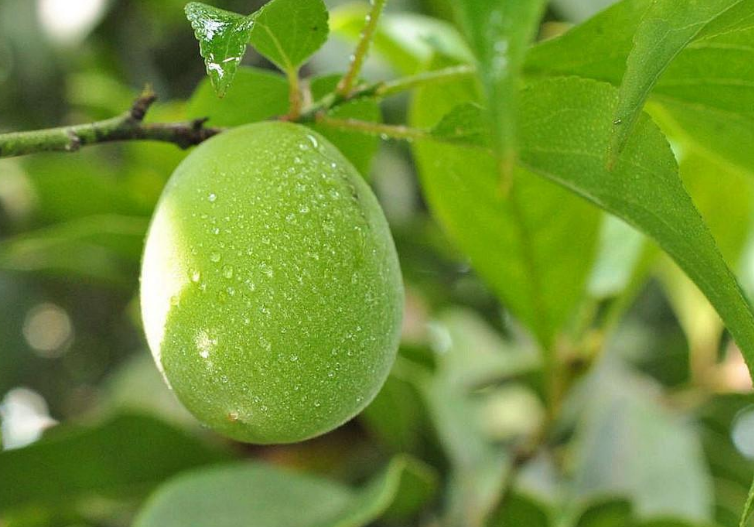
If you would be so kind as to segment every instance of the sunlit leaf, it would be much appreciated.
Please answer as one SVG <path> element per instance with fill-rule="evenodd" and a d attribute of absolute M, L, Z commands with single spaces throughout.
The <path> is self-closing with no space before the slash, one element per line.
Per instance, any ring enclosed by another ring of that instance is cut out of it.
<path fill-rule="evenodd" d="M 271 0 L 250 17 L 253 21 L 249 41 L 257 51 L 267 58 L 282 70 L 290 73 L 294 72 L 316 52 L 325 42 L 329 33 L 328 22 L 328 12 L 322 0 Z"/>
<path fill-rule="evenodd" d="M 197 2 L 191 2 L 185 6 L 186 15 L 194 30 L 196 37 L 200 44 L 200 52 L 205 61 L 207 73 L 218 96 L 223 97 L 231 84 L 244 53 L 252 28 L 251 18 Z"/>
<path fill-rule="evenodd" d="M 622 151 L 648 97 L 660 76 L 674 58 L 686 47 L 697 38 L 706 27 L 735 6 L 741 4 L 744 0 L 704 0 L 685 2 L 674 0 L 655 0 L 645 14 L 634 36 L 633 48 L 628 57 L 626 71 L 622 82 L 610 145 L 610 162 L 613 164 Z"/>
<path fill-rule="evenodd" d="M 510 196 L 504 199 L 499 192 L 498 166 L 494 156 L 483 150 L 429 141 L 419 141 L 414 146 L 423 188 L 433 212 L 455 242 L 471 260 L 472 264 L 512 312 L 547 346 L 568 317 L 583 293 L 586 278 L 595 252 L 600 218 L 599 212 L 568 192 L 522 169 L 518 170 Z M 439 129 L 454 127 L 442 125 L 442 118 L 463 102 L 476 102 L 474 86 L 468 81 L 424 89 L 417 93 L 412 110 L 412 121 L 415 126 Z M 473 114 L 467 106 L 463 126 L 473 128 L 467 121 Z"/>
<path fill-rule="evenodd" d="M 662 113 L 663 120 L 673 122 L 680 131 L 708 154 L 732 163 L 750 172 L 754 172 L 754 149 L 750 148 L 754 140 L 754 68 L 749 67 L 754 61 L 754 49 L 751 45 L 754 35 L 754 0 L 743 0 L 710 23 L 670 63 L 658 79 L 650 96 L 650 111 L 654 114 Z M 624 0 L 561 36 L 533 47 L 527 55 L 526 70 L 530 75 L 573 75 L 607 81 L 617 86 L 621 84 L 633 45 L 632 37 L 637 32 L 643 16 L 651 4 L 651 0 Z"/>
<path fill-rule="evenodd" d="M 522 162 L 531 170 L 567 187 L 654 238 L 704 293 L 720 315 L 742 350 L 750 366 L 754 366 L 754 315 L 735 278 L 725 263 L 709 231 L 682 185 L 675 159 L 666 140 L 657 127 L 644 115 L 637 121 L 636 132 L 627 144 L 625 152 L 612 171 L 606 169 L 606 152 L 612 126 L 609 116 L 615 109 L 617 102 L 616 90 L 605 84 L 572 78 L 537 82 L 527 88 L 522 95 Z"/>

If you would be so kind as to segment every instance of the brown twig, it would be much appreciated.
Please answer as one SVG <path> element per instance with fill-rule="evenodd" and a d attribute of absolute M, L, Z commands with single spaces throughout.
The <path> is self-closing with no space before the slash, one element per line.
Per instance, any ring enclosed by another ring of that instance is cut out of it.
<path fill-rule="evenodd" d="M 88 145 L 120 141 L 137 140 L 148 140 L 172 143 L 183 149 L 196 145 L 223 131 L 222 128 L 205 127 L 206 118 L 184 122 L 164 123 L 145 123 L 144 118 L 158 96 L 151 90 L 147 88 L 136 100 L 128 111 L 118 117 L 92 123 L 68 126 L 42 130 L 0 134 L 0 158 L 4 158 L 44 152 L 74 152 Z"/>

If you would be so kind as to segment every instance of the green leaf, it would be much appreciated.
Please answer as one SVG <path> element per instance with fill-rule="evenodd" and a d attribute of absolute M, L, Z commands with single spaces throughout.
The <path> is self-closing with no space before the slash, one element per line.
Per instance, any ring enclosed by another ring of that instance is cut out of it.
<path fill-rule="evenodd" d="M 188 118 L 195 119 L 208 117 L 210 126 L 232 126 L 261 121 L 287 113 L 289 101 L 289 89 L 287 80 L 280 74 L 256 68 L 240 66 L 236 74 L 234 90 L 221 99 L 214 96 L 210 82 L 206 79 L 199 85 L 190 99 L 186 110 Z"/>
<path fill-rule="evenodd" d="M 191 525 L 211 525 L 219 527 L 257 527 L 279 525 L 289 527 L 357 527 L 369 524 L 385 514 L 406 489 L 403 485 L 410 485 L 416 499 L 414 505 L 423 503 L 431 494 L 435 479 L 425 466 L 405 457 L 396 457 L 383 473 L 377 476 L 362 489 L 354 490 L 336 482 L 259 463 L 246 463 L 201 470 L 178 477 L 158 490 L 139 513 L 134 523 L 135 527 L 187 527 Z"/>
<path fill-rule="evenodd" d="M 316 52 L 325 42 L 329 33 L 328 22 L 328 12 L 322 0 L 271 0 L 258 11 L 250 16 L 253 22 L 248 42 L 259 52 L 282 70 L 290 74 L 294 72 Z"/>
<path fill-rule="evenodd" d="M 392 451 L 414 453 L 418 452 L 422 445 L 423 435 L 427 433 L 428 424 L 425 418 L 425 409 L 415 387 L 411 382 L 410 375 L 403 372 L 401 366 L 402 362 L 398 361 L 394 366 L 389 377 L 376 397 L 359 417 L 370 433 L 378 442 L 386 446 Z"/>
<path fill-rule="evenodd" d="M 581 514 L 575 524 L 575 527 L 626 527 L 634 524 L 631 504 L 625 500 L 613 498 L 590 504 Z"/>
<path fill-rule="evenodd" d="M 486 147 L 490 146 L 488 129 L 484 126 L 483 109 L 472 102 L 455 106 L 431 131 L 432 136 L 440 141 L 456 143 L 468 146 Z"/>
<path fill-rule="evenodd" d="M 605 84 L 573 78 L 537 82 L 529 86 L 522 95 L 522 162 L 527 168 L 569 188 L 655 239 L 697 285 L 715 308 L 738 343 L 751 369 L 754 365 L 754 315 L 736 280 L 720 254 L 713 238 L 685 190 L 678 175 L 677 163 L 664 136 L 646 115 L 637 120 L 636 132 L 627 143 L 625 153 L 611 171 L 605 169 L 607 148 L 612 126 L 609 116 L 615 111 L 617 100 L 616 90 Z"/>
<path fill-rule="evenodd" d="M 374 37 L 374 51 L 385 59 L 396 69 L 403 74 L 408 75 L 415 73 L 421 68 L 435 55 L 449 57 L 462 62 L 468 62 L 472 56 L 465 42 L 454 26 L 444 21 L 421 15 L 410 13 L 386 13 L 382 15 Z M 354 42 L 358 40 L 370 6 L 360 3 L 353 3 L 340 6 L 331 12 L 331 27 L 333 34 Z"/>
<path fill-rule="evenodd" d="M 570 404 L 583 410 L 574 440 L 574 490 L 576 497 L 586 499 L 607 494 L 630 496 L 637 518 L 671 517 L 693 521 L 709 520 L 713 509 L 712 478 L 708 471 L 700 440 L 692 426 L 681 417 L 669 413 L 657 396 L 659 388 L 651 379 L 633 374 L 618 361 L 605 361 L 579 388 Z"/>
<path fill-rule="evenodd" d="M 232 83 L 239 64 L 245 53 L 247 43 L 252 30 L 252 23 L 251 18 L 197 2 L 191 2 L 185 6 L 186 15 L 194 30 L 196 37 L 200 44 L 200 52 L 205 61 L 207 73 L 218 96 L 223 97 Z"/>
<path fill-rule="evenodd" d="M 0 472 L 9 484 L 0 485 L 0 510 L 4 511 L 26 506 L 63 505 L 82 496 L 94 493 L 114 493 L 118 495 L 131 495 L 148 489 L 182 470 L 228 459 L 225 454 L 207 447 L 191 436 L 158 420 L 144 416 L 123 414 L 94 428 L 76 429 L 54 429 L 51 435 L 25 448 L 0 452 Z"/>
<path fill-rule="evenodd" d="M 516 120 L 519 77 L 527 48 L 536 35 L 546 2 L 542 0 L 462 0 L 455 3 L 461 24 L 477 60 L 479 74 L 486 93 L 485 101 L 488 110 L 485 114 L 490 120 L 493 149 L 499 160 L 500 177 L 502 182 L 510 181 L 517 156 Z"/>
<path fill-rule="evenodd" d="M 684 2 L 673 0 L 656 0 L 651 5 L 642 20 L 635 35 L 633 48 L 627 59 L 627 65 L 621 88 L 610 145 L 610 156 L 609 163 L 613 164 L 624 148 L 647 99 L 660 76 L 676 56 L 700 35 L 703 30 L 721 16 L 744 0 L 703 0 Z"/>
<path fill-rule="evenodd" d="M 97 215 L 64 222 L 6 239 L 0 246 L 0 269 L 7 270 L 72 275 L 118 285 L 134 285 L 134 276 L 138 268 L 148 223 L 148 218 L 113 215 Z"/>
<path fill-rule="evenodd" d="M 717 509 L 716 516 L 719 525 L 737 525 L 743 509 L 751 483 L 754 464 L 751 459 L 742 454 L 742 450 L 750 448 L 752 435 L 750 427 L 744 427 L 742 435 L 739 426 L 750 420 L 754 397 L 749 393 L 729 393 L 714 396 L 703 405 L 698 412 L 698 424 L 711 474 L 714 478 Z"/>
<path fill-rule="evenodd" d="M 548 512 L 544 505 L 539 503 L 532 499 L 523 495 L 515 493 L 507 495 L 501 507 L 493 519 L 490 523 L 490 527 L 550 527 L 550 521 Z"/>
<path fill-rule="evenodd" d="M 754 0 L 744 0 L 709 24 L 669 65 L 657 82 L 649 100 L 649 110 L 655 115 L 662 114 L 662 122 L 670 122 L 700 149 L 713 156 L 734 164 L 750 172 L 754 171 L 754 125 L 754 70 L 748 66 L 754 61 L 754 49 L 750 44 L 754 38 Z M 651 0 L 624 0 L 590 20 L 557 38 L 546 41 L 532 48 L 527 56 L 526 70 L 529 75 L 575 75 L 620 85 L 633 44 L 632 37 L 637 31 L 643 16 L 651 4 Z"/>
<path fill-rule="evenodd" d="M 754 203 L 750 178 L 728 166 L 722 166 L 692 150 L 682 148 L 680 171 L 685 186 L 717 242 L 723 256 L 731 269 L 737 269 L 749 233 L 750 221 L 731 221 L 731 218 L 749 219 L 754 209 Z M 723 329 L 719 317 L 709 305 L 696 287 L 672 265 L 666 265 L 661 268 L 660 277 L 680 323 L 686 333 L 692 354 L 701 353 L 707 355 L 709 367 L 717 361 L 717 352 Z"/>
<path fill-rule="evenodd" d="M 334 128 L 313 123 L 315 124 L 306 124 L 320 133 L 334 144 L 366 179 L 369 179 L 373 159 L 379 149 L 380 141 L 379 137 L 366 134 L 358 134 L 341 131 Z M 354 119 L 371 122 L 382 122 L 382 116 L 379 104 L 376 100 L 364 98 L 352 101 L 339 105 L 327 113 L 332 117 L 342 119 Z M 334 91 L 342 75 L 335 74 L 318 77 L 311 80 L 310 87 L 313 98 L 317 100 Z"/>
<path fill-rule="evenodd" d="M 424 192 L 435 216 L 458 246 L 471 260 L 472 264 L 504 303 L 537 337 L 546 348 L 581 298 L 596 246 L 600 219 L 599 212 L 568 192 L 522 169 L 518 169 L 510 196 L 505 200 L 500 195 L 497 161 L 492 155 L 477 148 L 469 148 L 430 141 L 422 141 L 413 145 Z M 413 125 L 426 128 L 435 126 L 444 116 L 460 103 L 476 102 L 474 86 L 468 81 L 421 89 L 414 99 L 411 120 Z"/>

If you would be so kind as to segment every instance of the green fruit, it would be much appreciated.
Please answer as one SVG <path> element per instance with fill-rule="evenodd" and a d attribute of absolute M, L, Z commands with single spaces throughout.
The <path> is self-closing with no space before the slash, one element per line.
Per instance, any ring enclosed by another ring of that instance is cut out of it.
<path fill-rule="evenodd" d="M 223 133 L 199 146 L 175 171 L 158 204 L 147 239 L 142 270 L 141 299 L 145 331 L 157 365 L 180 400 L 196 417 L 220 433 L 238 440 L 257 443 L 296 442 L 327 432 L 355 416 L 373 399 L 387 377 L 396 353 L 402 316 L 403 292 L 398 259 L 384 214 L 370 189 L 339 151 L 318 134 L 298 125 L 277 122 L 252 124 Z"/>

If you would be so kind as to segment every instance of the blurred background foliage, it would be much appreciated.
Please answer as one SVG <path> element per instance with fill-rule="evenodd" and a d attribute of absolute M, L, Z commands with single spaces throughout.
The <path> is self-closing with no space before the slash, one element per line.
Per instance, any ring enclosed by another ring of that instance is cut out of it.
<path fill-rule="evenodd" d="M 167 178 L 186 153 L 170 145 L 135 143 L 93 147 L 73 155 L 47 154 L 0 161 L 0 410 L 3 451 L 0 455 L 0 522 L 1 526 L 92 525 L 187 525 L 201 517 L 210 525 L 232 508 L 261 525 L 436 525 L 441 517 L 460 525 L 541 526 L 737 525 L 754 464 L 754 400 L 747 371 L 714 312 L 690 282 L 647 241 L 617 220 L 602 218 L 600 250 L 581 306 L 563 343 L 562 399 L 554 410 L 543 403 L 540 359 L 533 340 L 505 309 L 428 214 L 408 147 L 387 141 L 371 164 L 371 180 L 393 228 L 407 285 L 408 301 L 401 354 L 384 389 L 363 416 L 326 436 L 297 445 L 261 448 L 230 443 L 199 427 L 165 388 L 145 346 L 135 298 L 143 239 L 153 207 Z M 196 42 L 183 13 L 184 0 L 0 0 L 0 132 L 103 119 L 124 111 L 145 83 L 151 84 L 161 98 L 148 119 L 177 120 L 211 113 L 216 122 L 231 118 L 243 101 L 243 74 L 223 107 L 211 100 Z M 680 142 L 674 143 L 686 185 L 743 283 L 753 286 L 751 175 L 702 155 Z M 450 20 L 450 0 L 392 0 L 386 32 L 364 75 L 374 80 L 412 71 L 422 58 L 421 39 L 428 16 Z M 307 75 L 328 75 L 345 69 L 361 7 L 331 0 L 335 36 L 305 69 Z M 555 35 L 606 6 L 610 0 L 559 0 L 551 3 L 541 35 Z M 409 100 L 403 96 L 382 106 L 386 122 L 406 122 Z M 246 14 L 260 7 L 262 0 L 215 0 L 211 4 Z M 243 63 L 267 69 L 270 65 L 250 49 Z M 256 462 L 199 470 L 241 458 Z M 143 500 L 159 487 L 145 509 Z"/>

